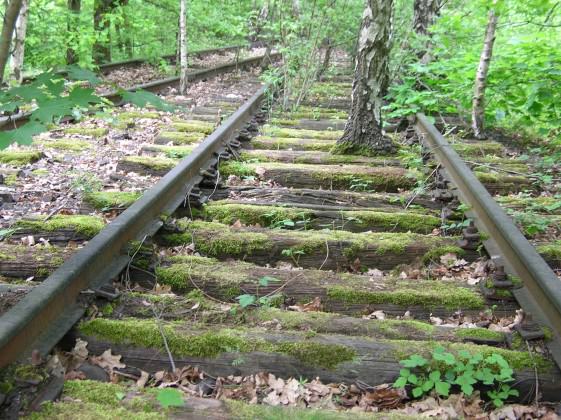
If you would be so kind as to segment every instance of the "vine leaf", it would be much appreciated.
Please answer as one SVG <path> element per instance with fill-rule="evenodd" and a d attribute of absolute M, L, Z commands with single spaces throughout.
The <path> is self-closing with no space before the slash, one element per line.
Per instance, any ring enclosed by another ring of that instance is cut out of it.
<path fill-rule="evenodd" d="M 172 388 L 164 388 L 159 391 L 156 398 L 164 408 L 171 407 L 180 407 L 184 405 L 183 397 L 182 393 L 176 389 Z"/>
<path fill-rule="evenodd" d="M 164 111 L 170 111 L 175 108 L 170 104 L 165 101 L 158 96 L 150 92 L 142 90 L 139 90 L 132 92 L 127 91 L 121 88 L 118 92 L 121 96 L 124 102 L 129 102 L 136 106 L 141 107 L 145 107 L 149 104 L 155 107 L 156 109 Z"/>
<path fill-rule="evenodd" d="M 28 145 L 32 143 L 32 137 L 38 134 L 47 130 L 47 127 L 39 122 L 32 121 L 16 129 L 8 131 L 0 132 L 0 149 L 6 148 L 10 144 L 15 141 L 16 142 L 23 145 Z"/>
<path fill-rule="evenodd" d="M 83 81 L 88 81 L 92 86 L 96 86 L 102 82 L 96 75 L 96 74 L 89 70 L 81 68 L 75 65 L 70 65 L 72 66 L 67 66 L 67 77 L 72 80 Z"/>

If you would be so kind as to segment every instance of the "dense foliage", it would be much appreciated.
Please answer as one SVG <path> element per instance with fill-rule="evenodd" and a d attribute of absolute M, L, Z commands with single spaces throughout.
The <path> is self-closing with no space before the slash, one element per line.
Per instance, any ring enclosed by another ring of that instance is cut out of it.
<path fill-rule="evenodd" d="M 527 134 L 533 136 L 544 136 L 554 139 L 559 137 L 561 91 L 558 87 L 561 80 L 561 50 L 557 47 L 561 42 L 560 16 L 558 2 L 547 0 L 535 0 L 523 2 L 506 0 L 500 2 L 455 0 L 446 2 L 436 23 L 432 28 L 433 61 L 425 65 L 420 63 L 416 55 L 401 49 L 395 49 L 396 82 L 391 89 L 390 115 L 397 116 L 421 110 L 432 113 L 458 113 L 466 117 L 470 114 L 474 80 L 481 50 L 489 6 L 494 7 L 499 15 L 498 31 L 489 76 L 486 98 L 486 124 L 507 128 L 524 128 Z M 423 40 L 414 37 L 413 31 L 408 33 L 407 38 L 397 41 L 418 46 Z M 403 10 L 410 13 L 408 8 L 398 9 L 398 14 Z"/>
<path fill-rule="evenodd" d="M 179 2 L 174 0 L 159 0 L 155 1 L 129 0 L 127 4 L 115 8 L 107 17 L 111 23 L 109 30 L 96 32 L 93 26 L 94 0 L 82 0 L 81 11 L 76 20 L 77 26 L 68 31 L 67 26 L 72 20 L 72 16 L 67 7 L 67 0 L 33 0 L 30 11 L 27 40 L 26 69 L 42 69 L 65 64 L 67 47 L 73 47 L 78 55 L 79 60 L 78 64 L 83 67 L 93 67 L 92 48 L 96 40 L 110 40 L 112 60 L 127 59 L 131 55 L 135 57 L 158 58 L 165 54 L 174 54 L 176 50 L 177 26 L 179 11 Z M 188 40 L 190 49 L 208 48 L 245 42 L 249 31 L 248 22 L 254 10 L 250 1 L 215 1 L 189 0 L 188 5 Z M 130 44 L 131 48 L 127 50 L 126 45 Z"/>

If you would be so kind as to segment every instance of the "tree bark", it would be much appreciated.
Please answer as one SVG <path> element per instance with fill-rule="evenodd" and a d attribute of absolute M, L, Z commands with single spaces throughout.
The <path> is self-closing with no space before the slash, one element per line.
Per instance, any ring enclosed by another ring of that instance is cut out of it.
<path fill-rule="evenodd" d="M 13 33 L 22 6 L 23 0 L 10 0 L 5 9 L 3 21 L 2 31 L 0 35 L 0 84 L 2 83 L 5 69 L 10 53 L 10 49 Z"/>
<path fill-rule="evenodd" d="M 81 0 L 68 0 L 67 5 L 69 11 L 69 15 L 67 23 L 67 30 L 69 34 L 72 33 L 77 34 L 79 16 L 81 9 Z M 72 46 L 72 41 L 70 41 L 67 48 L 66 55 L 66 61 L 68 65 L 78 63 L 78 57 L 76 52 Z"/>
<path fill-rule="evenodd" d="M 353 84 L 351 112 L 343 136 L 337 141 L 337 148 L 339 152 L 375 155 L 395 152 L 395 147 L 390 139 L 383 134 L 381 112 L 382 102 L 389 83 L 389 55 L 391 47 L 391 25 L 393 5 L 393 0 L 367 0 L 359 35 L 355 67 L 355 74 Z"/>
<path fill-rule="evenodd" d="M 94 29 L 98 34 L 104 31 L 107 31 L 107 39 L 97 39 L 93 46 L 93 58 L 95 63 L 98 64 L 106 63 L 111 61 L 111 46 L 110 23 L 106 16 L 115 7 L 116 3 L 114 0 L 95 0 L 94 5 Z"/>
<path fill-rule="evenodd" d="M 331 39 L 327 38 L 326 37 L 324 44 L 325 50 L 323 60 L 318 71 L 317 78 L 320 81 L 322 77 L 329 67 L 332 52 L 333 48 L 333 43 Z"/>
<path fill-rule="evenodd" d="M 11 70 L 13 79 L 19 83 L 21 83 L 23 78 L 23 70 L 25 47 L 25 42 L 27 27 L 29 7 L 30 0 L 23 0 L 21 10 L 15 26 L 14 47 L 11 60 Z"/>
<path fill-rule="evenodd" d="M 496 29 L 498 18 L 494 10 L 490 10 L 488 16 L 488 21 L 485 34 L 484 44 L 480 59 L 475 81 L 472 108 L 472 128 L 477 139 L 485 139 L 484 131 L 485 97 L 485 91 L 487 83 L 487 77 L 490 65 L 494 43 L 496 36 Z"/>
<path fill-rule="evenodd" d="M 420 35 L 429 35 L 429 27 L 434 24 L 435 21 L 438 14 L 440 0 L 414 0 L 414 15 L 413 26 L 416 33 Z"/>
<path fill-rule="evenodd" d="M 187 31 L 186 0 L 180 0 L 180 20 L 179 24 L 180 40 L 180 94 L 184 95 L 187 91 L 188 79 L 187 72 L 188 68 L 187 45 Z"/>
<path fill-rule="evenodd" d="M 417 34 L 426 37 L 430 36 L 429 28 L 434 24 L 438 15 L 440 7 L 440 0 L 414 0 L 414 13 L 413 28 Z M 418 54 L 419 58 L 423 64 L 427 64 L 428 62 L 432 61 L 432 57 L 430 53 L 431 45 L 430 39 Z"/>

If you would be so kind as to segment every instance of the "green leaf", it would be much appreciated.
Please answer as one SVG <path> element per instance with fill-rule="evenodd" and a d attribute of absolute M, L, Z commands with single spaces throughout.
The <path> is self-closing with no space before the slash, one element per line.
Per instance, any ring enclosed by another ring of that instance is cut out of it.
<path fill-rule="evenodd" d="M 407 378 L 402 376 L 401 376 L 394 382 L 393 387 L 396 388 L 403 388 L 406 386 L 407 382 Z"/>
<path fill-rule="evenodd" d="M 439 371 L 431 371 L 429 375 L 430 380 L 434 381 L 435 382 L 440 380 L 441 376 L 441 372 Z"/>
<path fill-rule="evenodd" d="M 436 352 L 436 350 L 433 354 L 433 358 L 438 361 L 441 361 L 448 365 L 454 365 L 456 362 L 454 355 L 448 352 Z"/>
<path fill-rule="evenodd" d="M 465 385 L 461 385 L 461 390 L 465 395 L 470 396 L 471 396 L 474 390 L 473 386 L 469 384 L 463 384 Z"/>
<path fill-rule="evenodd" d="M 416 375 L 412 374 L 413 375 L 409 375 L 407 379 L 408 382 L 415 385 L 418 383 L 418 379 Z"/>
<path fill-rule="evenodd" d="M 450 384 L 446 382 L 439 381 L 435 383 L 435 389 L 438 394 L 444 396 L 448 396 L 449 394 L 450 389 L 451 385 Z"/>
<path fill-rule="evenodd" d="M 70 114 L 74 106 L 70 98 L 66 97 L 62 97 L 54 99 L 50 99 L 44 102 L 35 110 L 31 113 L 31 118 L 39 121 L 45 123 L 51 123 L 55 117 L 57 118 L 66 115 Z"/>
<path fill-rule="evenodd" d="M 425 358 L 419 355 L 414 354 L 407 359 L 400 361 L 400 362 L 404 367 L 409 368 L 420 367 L 425 365 L 429 362 Z"/>
<path fill-rule="evenodd" d="M 400 369 L 400 376 L 408 377 L 411 373 L 409 369 Z"/>
<path fill-rule="evenodd" d="M 124 399 L 126 395 L 125 393 L 121 392 L 116 392 L 116 396 L 119 401 Z"/>
<path fill-rule="evenodd" d="M 423 389 L 419 387 L 415 387 L 417 388 L 413 388 L 412 392 L 412 396 L 415 398 L 417 398 L 423 395 Z"/>
<path fill-rule="evenodd" d="M 93 86 L 101 83 L 102 81 L 97 77 L 95 73 L 89 70 L 81 68 L 75 65 L 71 65 L 66 68 L 67 72 L 67 76 L 70 80 L 83 81 L 87 81 Z"/>
<path fill-rule="evenodd" d="M 259 279 L 259 285 L 265 287 L 266 287 L 272 282 L 277 282 L 281 281 L 273 277 L 268 276 L 264 276 Z"/>
<path fill-rule="evenodd" d="M 129 102 L 136 106 L 141 107 L 146 107 L 146 105 L 150 104 L 159 110 L 166 111 L 170 111 L 174 109 L 174 107 L 156 95 L 150 92 L 142 90 L 131 92 L 124 90 L 120 90 L 118 92 L 121 96 L 124 102 Z"/>
<path fill-rule="evenodd" d="M 158 391 L 156 398 L 164 408 L 171 407 L 180 407 L 184 405 L 183 396 L 181 392 L 176 389 L 172 388 L 165 388 Z"/>
<path fill-rule="evenodd" d="M 245 294 L 237 297 L 237 299 L 241 307 L 244 308 L 255 303 L 256 299 L 255 295 Z"/>
<path fill-rule="evenodd" d="M 72 102 L 74 106 L 87 107 L 91 104 L 102 103 L 102 98 L 94 94 L 94 90 L 90 88 L 75 87 L 70 93 L 68 97 Z"/>
<path fill-rule="evenodd" d="M 0 132 L 0 150 L 5 148 L 13 142 L 17 142 L 19 144 L 23 144 L 28 145 L 32 143 L 32 137 L 38 134 L 47 130 L 47 128 L 43 124 L 33 121 L 31 121 L 26 124 L 16 129 L 8 131 Z"/>
<path fill-rule="evenodd" d="M 427 392 L 431 390 L 434 386 L 434 381 L 430 380 L 426 380 L 421 386 L 422 390 L 425 392 Z"/>

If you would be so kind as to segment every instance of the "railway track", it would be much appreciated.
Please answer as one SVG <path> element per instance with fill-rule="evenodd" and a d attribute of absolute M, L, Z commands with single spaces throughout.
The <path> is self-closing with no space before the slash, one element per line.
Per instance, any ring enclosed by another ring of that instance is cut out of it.
<path fill-rule="evenodd" d="M 266 89 L 250 81 L 254 94 L 241 105 L 195 148 L 175 143 L 174 136 L 140 147 L 141 157 L 120 161 L 122 172 L 161 177 L 153 187 L 127 201 L 123 193 L 91 200 L 89 205 L 118 216 L 39 285 L 31 290 L 0 318 L 0 365 L 4 366 L 34 349 L 45 356 L 55 344 L 76 356 L 76 343 L 86 343 L 90 358 L 71 372 L 81 378 L 146 380 L 175 386 L 190 395 L 176 413 L 219 418 L 252 418 L 274 414 L 265 405 L 283 404 L 318 407 L 318 400 L 336 409 L 394 407 L 402 402 L 404 393 L 376 386 L 394 382 L 400 374 L 400 361 L 417 356 L 429 357 L 436 346 L 458 357 L 461 353 L 504 360 L 513 370 L 520 401 L 559 401 L 561 385 L 559 365 L 559 287 L 553 271 L 515 227 L 486 191 L 506 193 L 523 187 L 509 177 L 474 176 L 456 152 L 468 157 L 471 143 L 451 146 L 422 114 L 403 135 L 413 146 L 402 145 L 406 153 L 386 158 L 332 155 L 328 152 L 342 132 L 349 87 L 343 76 L 335 76 L 337 81 L 317 84 L 310 103 L 289 114 L 275 106 L 266 110 Z M 77 230 L 49 232 L 27 224 L 12 237 L 42 236 L 63 244 L 80 237 Z M 107 353 L 122 356 L 106 371 L 93 374 L 95 357 Z M 194 109 L 186 125 L 203 124 L 217 115 Z M 100 402 L 80 391 L 79 381 L 70 381 L 68 393 L 87 402 Z M 258 406 L 196 398 L 218 395 L 229 399 L 258 402 Z M 149 410 L 159 411 L 149 394 L 134 390 L 133 395 L 148 400 Z M 499 150 L 502 145 L 491 142 L 474 144 L 473 149 Z M 60 410 L 81 408 L 71 401 L 58 405 Z M 128 415 L 138 414 L 138 409 L 124 401 Z M 53 259 L 42 256 L 45 266 L 57 267 Z M 221 107 L 231 98 L 216 95 Z M 105 385 L 110 392 L 123 392 L 112 385 Z M 470 162 L 485 162 L 471 153 Z M 289 408 L 286 415 L 302 416 Z"/>

